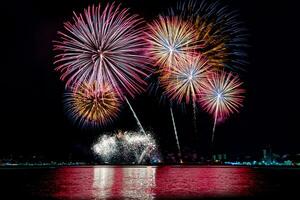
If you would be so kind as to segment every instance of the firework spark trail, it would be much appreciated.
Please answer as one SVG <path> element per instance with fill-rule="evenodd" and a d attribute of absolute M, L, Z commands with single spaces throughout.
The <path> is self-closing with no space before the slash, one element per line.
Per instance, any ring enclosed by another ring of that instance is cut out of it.
<path fill-rule="evenodd" d="M 161 84 L 164 89 L 164 94 L 166 94 L 171 100 L 175 100 L 179 103 L 185 102 L 186 103 L 190 103 L 192 100 L 193 108 L 193 113 L 194 121 L 193 121 L 195 133 L 197 132 L 196 119 L 196 103 L 197 94 L 200 93 L 203 82 L 210 71 L 211 67 L 208 63 L 206 58 L 204 58 L 201 54 L 193 53 L 186 58 L 174 64 L 172 69 L 168 71 L 164 71 L 161 76 L 160 79 Z"/>
<path fill-rule="evenodd" d="M 177 144 L 177 146 L 180 156 L 180 161 L 181 159 L 181 150 L 179 140 L 178 138 L 176 126 L 173 113 L 172 107 L 170 105 L 170 110 L 173 126 L 175 135 Z"/>
<path fill-rule="evenodd" d="M 136 120 L 138 126 L 141 132 L 146 135 L 146 133 L 141 123 L 140 122 L 140 121 L 137 116 L 130 103 L 128 99 L 127 98 L 126 96 L 125 99 L 125 100 L 128 105 L 130 109 L 133 114 L 133 115 Z"/>
<path fill-rule="evenodd" d="M 244 98 L 243 93 L 245 93 L 245 89 L 241 88 L 242 82 L 239 81 L 239 77 L 235 76 L 231 73 L 227 73 L 223 71 L 211 73 L 209 77 L 206 80 L 203 86 L 202 91 L 199 95 L 199 102 L 202 108 L 214 117 L 214 124 L 212 138 L 212 143 L 214 139 L 215 128 L 217 121 L 222 121 L 229 117 L 230 114 L 237 112 L 240 107 L 242 107 L 242 103 Z"/>
<path fill-rule="evenodd" d="M 140 164 L 144 158 L 146 154 L 149 149 L 150 146 L 146 146 L 144 150 L 140 156 L 138 160 L 138 164 Z M 150 145 L 150 144 L 149 143 L 149 145 Z"/>
<path fill-rule="evenodd" d="M 129 107 L 132 112 L 134 117 L 136 120 L 137 124 L 139 127 L 141 132 L 145 135 L 146 135 L 146 133 L 136 114 L 131 105 L 128 99 L 125 96 L 125 101 L 126 101 Z M 140 164 L 140 163 L 143 159 L 145 155 L 146 152 L 145 152 L 148 148 L 150 146 L 146 146 L 144 150 L 140 156 L 139 161 L 138 159 L 138 164 Z M 152 143 L 149 143 L 149 144 L 150 145 Z M 147 141 L 149 142 L 151 141 Z"/>
<path fill-rule="evenodd" d="M 213 143 L 214 139 L 215 132 L 216 124 L 218 117 L 218 111 L 220 98 L 218 94 L 216 105 L 217 103 L 216 108 L 216 109 L 214 117 L 214 121 L 212 134 L 211 143 Z"/>
<path fill-rule="evenodd" d="M 199 132 L 197 130 L 197 117 L 196 106 L 196 102 L 197 101 L 193 100 L 193 115 L 194 125 L 194 129 L 195 133 Z"/>
<path fill-rule="evenodd" d="M 129 145 L 130 144 L 140 143 L 144 143 L 146 144 L 143 151 L 142 152 L 139 157 L 139 159 L 137 159 L 137 162 L 139 165 L 144 158 L 147 152 L 150 148 L 155 147 L 155 145 L 151 140 L 150 141 L 151 137 L 148 133 L 148 136 L 143 129 L 143 131 L 144 137 L 126 137 L 126 139 Z M 135 152 L 137 158 L 137 152 Z"/>
<path fill-rule="evenodd" d="M 185 21 L 178 17 L 173 17 L 159 16 L 159 19 L 155 20 L 149 25 L 147 34 L 148 36 L 147 40 L 149 44 L 149 48 L 148 50 L 150 57 L 156 67 L 157 64 L 159 67 L 158 73 L 160 73 L 160 76 L 167 79 L 165 82 L 166 86 L 168 84 L 168 80 L 169 72 L 175 70 L 175 65 L 185 59 L 188 59 L 190 55 L 197 47 L 197 33 L 195 30 L 193 25 Z M 174 118 L 172 113 L 172 118 L 177 145 L 181 154 Z M 175 90 L 175 97 L 177 94 Z M 170 107 L 171 111 L 173 109 Z"/>
<path fill-rule="evenodd" d="M 133 115 L 136 120 L 137 124 L 139 127 L 141 132 L 145 135 L 146 135 L 146 133 L 136 114 L 131 105 L 128 99 L 125 96 L 125 100 L 130 108 L 131 112 L 132 110 Z M 144 150 L 140 156 L 138 160 L 138 164 L 140 164 L 140 163 L 143 159 L 149 146 L 146 146 Z M 149 144 L 150 145 L 152 143 L 149 143 Z M 149 142 L 151 141 L 147 141 Z"/>
<path fill-rule="evenodd" d="M 128 9 L 122 9 L 120 5 L 115 6 L 115 3 L 104 6 L 94 6 L 86 8 L 83 14 L 79 14 L 74 13 L 73 22 L 68 22 L 64 23 L 65 32 L 57 32 L 61 38 L 60 41 L 54 41 L 54 51 L 58 53 L 56 54 L 54 64 L 57 65 L 55 69 L 61 73 L 61 79 L 66 81 L 66 86 L 76 88 L 80 87 L 84 82 L 89 83 L 97 82 L 101 85 L 107 83 L 114 89 L 121 98 L 126 94 L 133 96 L 144 90 L 146 85 L 144 78 L 151 72 L 150 68 L 146 66 L 148 59 L 144 54 L 148 44 L 145 40 L 144 27 L 142 26 L 143 20 L 136 15 L 130 15 Z"/>

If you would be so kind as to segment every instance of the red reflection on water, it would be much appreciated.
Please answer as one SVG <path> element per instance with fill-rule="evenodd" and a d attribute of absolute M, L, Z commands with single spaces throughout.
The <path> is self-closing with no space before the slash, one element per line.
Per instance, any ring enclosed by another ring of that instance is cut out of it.
<path fill-rule="evenodd" d="M 54 177 L 54 185 L 51 185 L 51 187 L 55 186 L 55 190 L 52 195 L 53 197 L 61 199 L 80 199 L 84 197 L 92 197 L 93 191 L 94 191 L 93 186 L 93 179 L 94 169 L 92 168 L 85 168 L 69 167 L 67 168 L 60 168 L 56 170 L 53 179 Z"/>
<path fill-rule="evenodd" d="M 222 197 L 229 196 L 231 197 L 236 196 L 238 197 L 251 195 L 251 190 L 254 186 L 254 180 L 251 174 L 251 170 L 247 168 L 214 167 L 162 167 L 157 170 L 156 179 L 155 195 L 159 197 Z"/>
<path fill-rule="evenodd" d="M 57 169 L 54 176 L 55 192 L 51 193 L 53 197 L 61 199 L 117 199 L 121 198 L 150 199 L 156 198 L 205 197 L 238 197 L 251 195 L 251 191 L 255 186 L 255 177 L 249 168 L 212 167 L 170 167 L 102 167 L 80 168 L 67 168 Z"/>
<path fill-rule="evenodd" d="M 123 173 L 122 168 L 113 168 L 114 170 L 114 175 L 113 184 L 111 188 L 112 193 L 110 194 L 113 194 L 109 196 L 114 197 L 118 197 L 122 196 L 123 179 Z"/>

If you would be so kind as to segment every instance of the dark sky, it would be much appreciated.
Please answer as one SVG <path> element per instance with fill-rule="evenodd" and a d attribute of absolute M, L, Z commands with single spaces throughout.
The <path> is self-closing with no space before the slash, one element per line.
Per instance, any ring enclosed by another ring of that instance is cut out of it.
<path fill-rule="evenodd" d="M 1 68 L 2 96 L 0 146 L 0 154 L 4 155 L 13 154 L 25 154 L 40 153 L 52 158 L 65 158 L 70 152 L 84 155 L 93 140 L 103 132 L 113 130 L 117 128 L 130 129 L 136 129 L 135 122 L 127 106 L 123 106 L 121 115 L 113 124 L 105 128 L 92 131 L 79 129 L 68 119 L 63 110 L 62 99 L 65 85 L 59 80 L 59 74 L 54 71 L 52 45 L 52 40 L 57 38 L 56 31 L 62 30 L 64 21 L 72 19 L 72 11 L 80 12 L 89 5 L 100 1 L 93 0 L 70 0 L 16 1 L 12 0 L 9 4 L 3 6 L 1 10 L 2 20 L 1 28 L 2 60 Z M 258 0 L 232 0 L 224 2 L 234 9 L 238 10 L 250 33 L 249 63 L 245 68 L 247 72 L 241 74 L 247 90 L 245 105 L 240 114 L 232 117 L 216 128 L 216 147 L 218 151 L 236 153 L 260 151 L 264 147 L 269 144 L 278 152 L 300 152 L 300 132 L 298 127 L 299 111 L 299 84 L 298 80 L 299 56 L 299 27 L 297 5 L 293 5 L 292 1 L 269 2 Z M 168 104 L 159 104 L 158 97 L 142 94 L 131 101 L 144 126 L 154 132 L 162 150 L 176 150 L 176 145 L 172 129 Z M 213 121 L 207 114 L 199 111 L 198 118 L 198 134 L 193 131 L 191 108 L 188 107 L 183 113 L 181 109 L 175 109 L 175 117 L 177 122 L 179 138 L 183 148 L 203 152 L 207 149 Z M 147 19 L 151 19 L 176 2 L 172 0 L 118 0 L 126 6 Z"/>

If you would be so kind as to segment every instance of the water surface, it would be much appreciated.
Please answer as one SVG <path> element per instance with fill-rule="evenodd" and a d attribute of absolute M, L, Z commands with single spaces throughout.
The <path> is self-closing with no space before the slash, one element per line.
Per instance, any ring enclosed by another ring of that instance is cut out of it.
<path fill-rule="evenodd" d="M 193 198 L 199 199 L 204 198 L 250 198 L 282 196 L 289 197 L 300 192 L 300 169 L 278 169 L 274 168 L 266 169 L 261 169 L 242 167 L 232 167 L 174 166 L 145 167 L 127 166 L 89 166 L 87 167 L 68 167 L 35 169 L 29 168 L 0 169 L 0 174 L 1 190 L 2 196 L 27 198 L 36 199 L 169 199 L 174 198 L 178 199 L 182 198 L 186 199 Z"/>

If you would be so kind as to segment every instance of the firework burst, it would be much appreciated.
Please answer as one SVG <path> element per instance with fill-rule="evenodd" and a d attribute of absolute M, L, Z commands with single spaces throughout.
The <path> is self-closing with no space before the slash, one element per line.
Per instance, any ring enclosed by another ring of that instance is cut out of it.
<path fill-rule="evenodd" d="M 147 59 L 144 54 L 146 46 L 144 32 L 142 26 L 143 21 L 136 15 L 130 15 L 128 9 L 121 9 L 119 5 L 109 4 L 104 8 L 100 5 L 86 8 L 83 14 L 79 14 L 74 13 L 73 22 L 68 22 L 64 23 L 65 32 L 57 32 L 61 39 L 60 41 L 54 41 L 54 51 L 59 52 L 55 57 L 56 70 L 62 73 L 61 79 L 66 81 L 67 87 L 71 86 L 76 89 L 83 83 L 91 84 L 96 81 L 100 86 L 107 83 L 122 97 L 124 93 L 133 96 L 143 90 L 146 83 L 143 79 L 147 75 L 149 68 L 146 67 Z"/>
<path fill-rule="evenodd" d="M 140 132 L 127 131 L 125 132 L 119 132 L 115 135 L 109 134 L 105 134 L 100 137 L 93 146 L 92 149 L 96 155 L 100 157 L 104 161 L 109 163 L 113 163 L 117 160 L 122 161 L 124 163 L 133 163 L 131 162 L 140 163 L 144 158 L 152 160 L 152 157 L 158 156 L 157 145 L 155 139 L 149 131 L 145 134 L 141 134 Z"/>
<path fill-rule="evenodd" d="M 199 102 L 203 109 L 214 116 L 214 122 L 213 133 L 214 135 L 215 127 L 217 121 L 225 120 L 229 115 L 235 112 L 238 112 L 239 108 L 242 107 L 242 103 L 244 98 L 243 94 L 245 91 L 241 88 L 242 82 L 239 81 L 239 77 L 235 76 L 231 73 L 227 73 L 223 71 L 216 73 L 211 73 L 204 83 L 203 82 L 203 87 L 201 92 L 199 95 Z M 212 138 L 213 141 L 213 135 Z"/>
<path fill-rule="evenodd" d="M 184 1 L 180 1 L 175 8 L 169 9 L 168 13 L 172 16 L 177 16 L 194 24 L 197 30 L 197 39 L 199 43 L 199 51 L 208 58 L 210 64 L 215 67 L 219 68 L 225 66 L 231 68 L 238 68 L 242 66 L 246 63 L 245 61 L 246 55 L 244 51 L 246 46 L 247 38 L 247 33 L 241 22 L 239 22 L 237 12 L 231 10 L 218 2 L 210 3 L 207 1 L 186 0 Z"/>
<path fill-rule="evenodd" d="M 96 83 L 92 84 L 87 84 L 85 83 L 77 89 L 73 91 L 66 94 L 65 104 L 68 112 L 75 122 L 79 122 L 79 124 L 84 125 L 91 125 L 93 126 L 104 125 L 112 121 L 116 117 L 120 110 L 121 103 L 117 95 L 113 89 L 107 84 L 100 86 Z"/>
<path fill-rule="evenodd" d="M 179 61 L 183 58 L 186 58 L 187 55 L 197 47 L 196 43 L 197 35 L 196 31 L 191 23 L 184 21 L 180 18 L 176 17 L 171 17 L 159 16 L 159 18 L 151 23 L 146 34 L 148 35 L 147 40 L 150 45 L 149 46 L 148 52 L 152 61 L 153 61 L 155 66 L 166 67 L 164 66 L 172 67 L 173 64 Z"/>
<path fill-rule="evenodd" d="M 181 103 L 185 100 L 186 103 L 190 103 L 191 98 L 194 103 L 196 99 L 196 94 L 200 93 L 203 81 L 204 81 L 210 69 L 210 65 L 208 65 L 207 60 L 203 56 L 199 55 L 194 55 L 196 56 L 191 56 L 187 59 L 183 59 L 175 64 L 171 70 L 166 71 L 162 74 L 160 78 L 160 82 L 165 92 L 164 92 L 171 100 L 175 100 L 179 103 Z"/>

